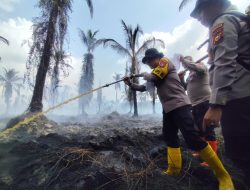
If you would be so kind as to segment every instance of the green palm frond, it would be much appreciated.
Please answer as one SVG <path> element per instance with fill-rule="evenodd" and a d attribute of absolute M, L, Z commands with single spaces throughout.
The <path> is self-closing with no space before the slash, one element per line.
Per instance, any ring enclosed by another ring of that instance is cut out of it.
<path fill-rule="evenodd" d="M 126 25 L 126 24 L 122 19 L 121 21 L 123 29 L 125 32 L 126 42 L 128 47 L 131 49 L 133 48 L 133 31 L 132 26 L 128 25 Z"/>

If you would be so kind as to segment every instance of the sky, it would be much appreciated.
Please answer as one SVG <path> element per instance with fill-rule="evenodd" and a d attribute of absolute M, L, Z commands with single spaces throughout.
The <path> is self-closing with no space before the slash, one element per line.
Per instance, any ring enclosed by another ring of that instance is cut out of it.
<path fill-rule="evenodd" d="M 141 42 L 152 35 L 157 38 L 161 39 L 166 43 L 166 48 L 161 50 L 167 57 L 171 57 L 176 53 L 180 53 L 184 55 L 191 55 L 196 59 L 203 57 L 206 53 L 205 46 L 200 52 L 196 48 L 208 38 L 208 30 L 198 22 L 190 17 L 190 13 L 194 7 L 195 0 L 191 1 L 180 13 L 178 9 L 181 0 L 92 0 L 94 8 L 94 15 L 92 20 L 85 0 L 74 0 L 73 3 L 72 13 L 69 14 L 70 18 L 67 39 L 70 44 L 65 47 L 70 56 L 70 63 L 72 67 L 69 77 L 61 79 L 61 86 L 68 85 L 76 92 L 71 95 L 77 95 L 77 85 L 80 79 L 82 63 L 82 58 L 86 50 L 79 36 L 79 29 L 86 31 L 90 29 L 93 31 L 98 30 L 97 38 L 112 38 L 120 43 L 125 45 L 124 33 L 121 23 L 122 18 L 125 23 L 134 27 L 139 23 L 144 33 L 140 40 Z M 23 76 L 26 69 L 25 65 L 27 60 L 29 50 L 28 46 L 21 46 L 23 41 L 31 39 L 32 33 L 32 19 L 40 15 L 40 11 L 36 6 L 38 0 L 0 0 L 0 36 L 7 38 L 10 42 L 10 46 L 0 43 L 0 55 L 2 59 L 0 63 L 0 74 L 3 74 L 3 68 L 11 69 L 13 68 L 18 71 L 20 76 Z M 104 84 L 112 82 L 114 73 L 124 73 L 126 62 L 126 58 L 119 55 L 112 49 L 100 46 L 94 52 L 94 70 L 95 76 L 94 87 L 98 87 L 100 84 Z M 104 97 L 109 100 L 115 98 L 114 85 L 103 90 Z M 243 12 L 248 5 L 248 0 L 231 0 Z M 149 71 L 146 67 L 142 65 L 142 71 Z M 0 94 L 2 89 L 0 86 Z M 1 97 L 0 101 L 3 101 Z"/>

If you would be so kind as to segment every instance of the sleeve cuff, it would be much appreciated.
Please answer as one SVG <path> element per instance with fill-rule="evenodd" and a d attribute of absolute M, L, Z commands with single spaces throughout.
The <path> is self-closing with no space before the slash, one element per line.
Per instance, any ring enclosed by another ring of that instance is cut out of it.
<path fill-rule="evenodd" d="M 215 105 L 226 105 L 227 101 L 227 95 L 224 93 L 218 93 L 218 90 L 212 90 L 211 96 L 210 99 L 210 104 Z"/>
<path fill-rule="evenodd" d="M 222 108 L 226 105 L 215 104 L 211 104 L 210 102 L 209 107 L 212 108 Z"/>

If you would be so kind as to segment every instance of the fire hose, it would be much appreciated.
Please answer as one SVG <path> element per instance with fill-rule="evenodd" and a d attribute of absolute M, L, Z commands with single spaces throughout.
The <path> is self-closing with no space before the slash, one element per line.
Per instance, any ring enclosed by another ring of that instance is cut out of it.
<path fill-rule="evenodd" d="M 23 125 L 25 125 L 33 121 L 43 115 L 64 105 L 69 103 L 82 97 L 90 94 L 103 88 L 108 87 L 117 83 L 124 81 L 125 77 L 117 81 L 110 83 L 104 85 L 97 88 L 96 88 L 84 93 L 77 96 L 69 99 L 59 104 L 49 108 L 46 110 L 42 112 L 38 112 L 33 115 L 30 117 L 26 118 L 23 120 L 19 122 L 10 128 L 6 129 L 1 132 L 0 133 L 0 138 L 5 137 L 9 134 L 13 132 L 19 128 Z M 143 74 L 132 74 L 132 75 L 128 77 L 131 79 L 141 77 L 143 77 Z"/>

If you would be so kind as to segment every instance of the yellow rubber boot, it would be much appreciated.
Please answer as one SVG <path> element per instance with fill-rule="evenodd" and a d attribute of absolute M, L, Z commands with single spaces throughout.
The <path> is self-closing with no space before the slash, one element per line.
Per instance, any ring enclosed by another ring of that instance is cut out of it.
<path fill-rule="evenodd" d="M 224 167 L 217 155 L 213 150 L 209 144 L 205 147 L 205 148 L 200 151 L 199 152 L 200 157 L 206 162 L 208 163 L 209 167 L 213 170 L 216 177 L 219 182 L 219 190 L 234 190 L 234 186 L 233 184 L 230 176 Z"/>
<path fill-rule="evenodd" d="M 170 175 L 179 175 L 180 172 L 182 167 L 182 163 L 181 152 L 180 148 L 174 148 L 168 147 L 167 152 L 168 169 L 162 172 L 165 174 Z"/>
<path fill-rule="evenodd" d="M 218 150 L 218 141 L 207 141 L 207 142 L 211 147 L 216 154 L 217 154 Z M 208 164 L 209 163 L 204 162 L 203 161 L 200 165 L 204 167 L 209 167 Z"/>

